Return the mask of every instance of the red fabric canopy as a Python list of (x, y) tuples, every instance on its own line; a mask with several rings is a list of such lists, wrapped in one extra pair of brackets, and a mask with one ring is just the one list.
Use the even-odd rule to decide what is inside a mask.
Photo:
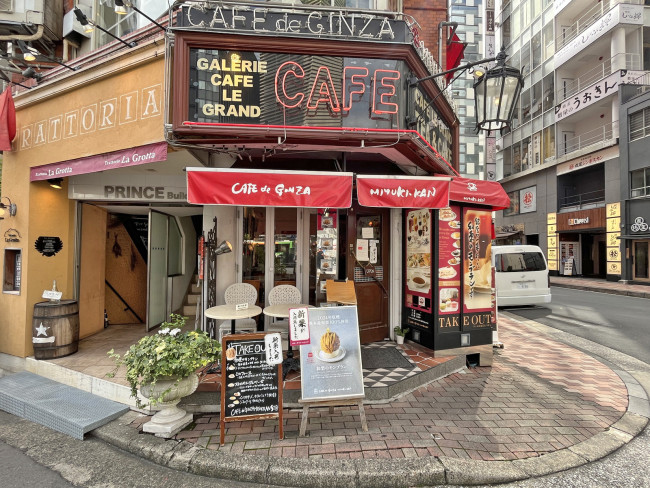
[(449, 204), (449, 189), (450, 177), (420, 177), (398, 176), (357, 175), (357, 197), (361, 205), (368, 207), (413, 208), (446, 208)]
[(188, 202), (193, 204), (212, 205), (301, 207), (322, 208), (350, 208), (352, 203), (352, 188), (353, 174), (341, 172), (319, 172), (248, 170), (203, 168), (187, 168)]
[(12, 151), (11, 143), (15, 137), (16, 133), (16, 118), (15, 107), (11, 92), (11, 88), (9, 86), (0, 96), (0, 150), (5, 151)]
[(492, 181), (480, 180), (458, 177), (454, 177), (450, 186), (449, 199), (455, 202), (491, 206), (493, 210), (500, 210), (510, 207), (510, 200), (500, 183)]

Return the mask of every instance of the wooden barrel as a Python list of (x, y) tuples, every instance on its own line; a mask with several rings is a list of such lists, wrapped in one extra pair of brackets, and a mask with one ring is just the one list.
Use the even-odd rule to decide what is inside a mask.
[(33, 339), (34, 355), (36, 359), (51, 359), (63, 357), (77, 352), (79, 340), (79, 310), (77, 300), (62, 300), (58, 302), (39, 302), (34, 305), (33, 324)]

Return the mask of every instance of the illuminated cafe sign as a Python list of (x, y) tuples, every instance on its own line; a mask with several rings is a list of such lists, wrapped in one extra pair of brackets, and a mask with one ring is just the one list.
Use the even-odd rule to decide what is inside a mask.
[(582, 218), (572, 218), (568, 219), (568, 224), (569, 226), (587, 224), (589, 223), (589, 217), (586, 217)]
[(411, 35), (406, 22), (366, 13), (337, 10), (330, 11), (316, 10), (298, 10), (276, 9), (265, 6), (239, 5), (213, 5), (202, 4), (183, 5), (177, 27), (195, 30), (206, 30), (233, 33), (252, 33), (258, 35), (290, 35), (302, 37), (351, 39), (367, 41), (410, 43)]
[(402, 75), (405, 69), (404, 61), (375, 59), (296, 55), (291, 54), (218, 50), (190, 49), (189, 121), (228, 124), (242, 124), (286, 126), (349, 127), (395, 129), (400, 127), (398, 119), (401, 106), (405, 104)]
[(409, 127), (414, 129), (447, 161), (452, 163), (452, 135), (450, 129), (434, 106), (431, 100), (424, 92), (417, 88), (414, 88), (414, 114), (409, 120)]

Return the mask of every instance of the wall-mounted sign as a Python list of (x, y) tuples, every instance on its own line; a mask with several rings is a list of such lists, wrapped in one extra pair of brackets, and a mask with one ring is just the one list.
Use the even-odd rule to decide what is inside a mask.
[(204, 4), (183, 5), (177, 27), (233, 33), (252, 33), (256, 35), (283, 36), (348, 39), (382, 42), (410, 42), (410, 37), (406, 22), (369, 14), (344, 10), (287, 11), (286, 9), (276, 9), (266, 6), (238, 5), (218, 5), (212, 6)]
[(613, 94), (617, 93), (621, 84), (641, 84), (641, 77), (646, 73), (642, 71), (617, 70), (616, 72), (601, 80), (584, 90), (566, 99), (555, 107), (555, 121), (557, 122)]
[(610, 31), (619, 24), (628, 24), (639, 25), (643, 24), (643, 15), (644, 5), (622, 4), (618, 4), (574, 39), (568, 44), (557, 52), (554, 57), (556, 69)]
[(556, 224), (557, 222), (557, 214), (555, 213), (548, 213), (547, 216), (547, 224)]
[(13, 228), (10, 228), (6, 230), (4, 234), (4, 238), (5, 242), (10, 243), (16, 243), (20, 242), (21, 236), (18, 230)]
[(405, 70), (405, 62), (393, 60), (296, 55), (292, 54), (190, 48), (189, 75), (188, 121), (227, 124), (244, 124), (286, 126), (397, 128), (397, 115), (405, 104), (405, 97), (401, 75)]
[(636, 233), (638, 233), (647, 232), (649, 228), (648, 224), (643, 217), (636, 217), (630, 227), (631, 232)]
[(571, 226), (578, 225), (587, 224), (590, 222), (589, 217), (584, 217), (582, 218), (569, 218), (567, 221), (568, 225)]
[(561, 175), (575, 171), (601, 163), (619, 156), (619, 151), (618, 146), (612, 146), (590, 154), (561, 164), (556, 167), (556, 174)]
[[(432, 293), (433, 282), (431, 277), (436, 278), (434, 273), (432, 277), (432, 244), (431, 239), (434, 234), (433, 212), (426, 208), (418, 208), (406, 212), (404, 223), (405, 248), (406, 247), (404, 270), (405, 268), (404, 294), (405, 304), (403, 321), (410, 326), (415, 326), (428, 329), (431, 318), (433, 304)], [(439, 233), (439, 239), (442, 244), (447, 236), (441, 229)], [(444, 209), (445, 215), (457, 215), (450, 209)]]
[(536, 212), (536, 205), (537, 201), (536, 192), (536, 186), (533, 186), (520, 190), (520, 194), (519, 198), (520, 204), (520, 213), (525, 213)]
[(621, 216), (621, 206), (620, 202), (615, 202), (617, 203), (611, 203), (606, 205), (606, 218), (619, 217)]
[(418, 88), (413, 88), (413, 95), (414, 104), (408, 115), (414, 122), (414, 128), (431, 146), (435, 148), (446, 161), (452, 163), (452, 146), (453, 140), (450, 128), (444, 121), (439, 112), (436, 110), (432, 101), (423, 91)]
[(63, 247), (63, 243), (59, 237), (49, 236), (40, 236), (35, 242), (35, 249), (44, 256), (51, 257), (58, 253)]

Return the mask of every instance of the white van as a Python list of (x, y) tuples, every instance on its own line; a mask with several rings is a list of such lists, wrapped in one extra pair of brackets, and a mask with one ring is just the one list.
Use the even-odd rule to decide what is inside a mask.
[(505, 246), (492, 246), (491, 252), (492, 256), (492, 264), (496, 269), (496, 280), (497, 306), (537, 305), (551, 302), (551, 297), (549, 273), (546, 260), (540, 247), (532, 245), (509, 245)]

